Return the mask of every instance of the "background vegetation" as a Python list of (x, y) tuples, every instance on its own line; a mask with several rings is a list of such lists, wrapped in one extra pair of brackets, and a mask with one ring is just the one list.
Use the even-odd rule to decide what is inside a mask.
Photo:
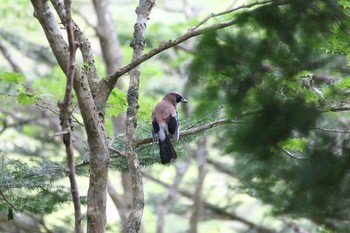
[[(77, 232), (76, 203), (72, 198), (70, 177), (76, 173), (81, 206), (83, 231), (92, 232), (338, 232), (349, 232), (349, 172), (350, 166), (349, 129), (349, 69), (347, 61), (349, 51), (349, 1), (318, 0), (224, 1), (150, 1), (88, 0), (72, 1), (72, 18), (76, 24), (73, 28), (79, 47), (76, 55), (75, 82), (68, 118), (73, 130), (62, 128), (62, 110), (57, 103), (65, 97), (68, 54), (66, 34), (70, 17), (61, 8), (68, 3), (61, 0), (39, 1), (3, 0), (0, 10), (0, 157), (0, 232)], [(189, 101), (189, 105), (179, 106), (182, 133), (176, 147), (179, 157), (173, 164), (166, 166), (160, 164), (158, 145), (150, 143), (151, 110), (164, 94), (173, 90), (181, 92)], [(49, 36), (50, 28), (45, 29), (45, 20), (51, 19), (44, 7), (49, 7), (58, 30), (65, 39), (60, 41), (57, 35)], [(66, 135), (71, 135), (75, 161), (73, 172), (62, 139), (67, 140)], [(84, 98), (91, 98), (89, 115), (84, 107)], [(93, 220), (95, 212), (101, 228), (94, 228)], [(88, 85), (76, 77), (80, 74), (88, 81)], [(92, 136), (101, 141), (96, 148)], [(94, 182), (101, 186), (95, 188), (97, 195), (93, 190)], [(95, 124), (88, 121), (90, 112)], [(146, 21), (141, 24), (138, 20), (143, 17)], [(92, 209), (95, 204), (102, 209)], [(105, 212), (103, 204), (107, 196)], [(86, 89), (93, 90), (84, 95)]]

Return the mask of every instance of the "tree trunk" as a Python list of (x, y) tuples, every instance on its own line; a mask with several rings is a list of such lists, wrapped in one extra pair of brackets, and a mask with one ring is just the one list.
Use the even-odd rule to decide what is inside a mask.
[[(139, 107), (138, 103), (140, 75), (140, 65), (131, 70), (130, 73), (130, 79), (127, 97), (128, 106), (126, 120), (126, 125), (125, 152), (131, 176), (133, 195), (133, 206), (132, 211), (128, 219), (128, 232), (139, 232), (143, 213), (144, 203), (144, 196), (143, 183), (140, 165), (136, 151), (135, 144), (135, 133), (137, 125), (137, 112)], [(137, 21), (134, 26), (134, 37), (131, 45), (133, 49), (133, 61), (140, 57), (142, 55), (145, 45), (145, 38), (146, 22), (148, 21), (150, 12), (155, 4), (155, 0), (140, 0), (139, 5), (136, 9)]]
[[(87, 225), (87, 233), (102, 233), (105, 231), (106, 219), (106, 201), (109, 155), (106, 139), (106, 134), (104, 117), (104, 113), (97, 108), (93, 98), (95, 95), (97, 78), (95, 66), (93, 60), (90, 44), (76, 24), (74, 32), (76, 40), (80, 43), (79, 47), (82, 54), (84, 63), (88, 64), (89, 68), (83, 72), (80, 67), (76, 66), (75, 71), (73, 88), (74, 88), (87, 135), (90, 157), (90, 178), (88, 194)], [(47, 1), (37, 0), (31, 0), (34, 10), (34, 15), (39, 21), (44, 31), (51, 48), (62, 70), (67, 74), (68, 51), (68, 47), (61, 34), (60, 30)], [(58, 0), (52, 2), (62, 22), (65, 22), (65, 12), (63, 6), (63, 2)]]
[(190, 228), (189, 232), (192, 233), (197, 233), (198, 231), (198, 223), (200, 219), (202, 210), (203, 208), (202, 195), (202, 191), (204, 180), (206, 173), (206, 158), (207, 154), (206, 147), (206, 142), (203, 138), (203, 140), (201, 140), (197, 143), (198, 147), (196, 153), (198, 168), (198, 176), (196, 186), (195, 193), (193, 196), (193, 203), (192, 214), (190, 220)]

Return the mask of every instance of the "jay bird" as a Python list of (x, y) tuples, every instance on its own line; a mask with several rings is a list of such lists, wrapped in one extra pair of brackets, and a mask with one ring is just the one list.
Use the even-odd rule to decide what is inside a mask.
[(174, 140), (179, 140), (179, 122), (178, 113), (176, 107), (178, 103), (182, 102), (187, 103), (188, 101), (180, 94), (176, 92), (170, 92), (164, 96), (162, 100), (156, 105), (152, 113), (152, 137), (154, 143), (158, 139), (159, 143), (161, 163), (164, 164), (169, 163), (177, 158), (177, 156), (168, 136), (168, 132), (173, 135)]

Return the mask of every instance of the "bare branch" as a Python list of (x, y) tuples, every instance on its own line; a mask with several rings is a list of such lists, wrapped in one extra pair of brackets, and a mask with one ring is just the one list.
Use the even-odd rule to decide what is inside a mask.
[(346, 134), (350, 133), (350, 131), (348, 130), (332, 129), (317, 127), (315, 129), (322, 131), (335, 133), (339, 133)]
[(8, 50), (2, 41), (0, 39), (0, 50), (3, 55), (7, 61), (8, 61), (12, 68), (14, 72), (23, 73), (22, 69), (21, 68), (18, 64), (17, 62)]
[[(199, 29), (197, 28), (193, 29), (189, 29), (186, 33), (175, 39), (166, 42), (144, 54), (134, 59), (127, 65), (117, 70), (101, 80), (99, 83), (99, 89), (107, 90), (109, 91), (102, 92), (97, 96), (98, 102), (106, 102), (107, 99), (114, 86), (117, 82), (119, 78), (123, 75), (127, 73), (140, 64), (154, 56), (187, 40), (191, 38), (196, 36), (201, 35), (209, 31), (222, 29), (233, 25), (237, 23), (241, 18), (237, 17), (226, 21)], [(282, 5), (288, 3), (288, 0), (281, 0), (277, 1), (271, 1), (261, 2), (262, 6), (271, 6)], [(250, 14), (255, 12), (260, 8), (256, 8), (252, 10), (251, 9)], [(248, 8), (247, 6), (243, 6), (239, 9)], [(250, 8), (258, 4), (252, 4)]]
[(308, 158), (297, 156), (292, 153), (286, 149), (282, 147), (279, 147), (285, 154), (294, 159), (302, 160), (304, 159), (308, 159)]
[(69, 57), (67, 67), (67, 74), (65, 95), (63, 100), (59, 101), (58, 105), (60, 109), (60, 117), (62, 129), (62, 132), (67, 132), (63, 134), (63, 142), (65, 146), (66, 150), (67, 159), (68, 167), (68, 176), (70, 181), (72, 200), (73, 200), (75, 221), (75, 233), (82, 233), (82, 219), (80, 198), (76, 178), (74, 162), (74, 150), (72, 140), (72, 128), (71, 121), (72, 111), (71, 107), (73, 86), (75, 67), (75, 59), (77, 46), (74, 37), (73, 25), (72, 21), (71, 12), (71, 8), (72, 0), (65, 0), (65, 9), (67, 17), (66, 18), (66, 27), (68, 39), (69, 47)]
[(323, 111), (326, 112), (338, 112), (349, 111), (350, 109), (350, 107), (348, 106), (334, 106), (329, 108), (328, 108)]
[[(275, 231), (269, 229), (262, 226), (256, 225), (256, 224), (237, 215), (229, 212), (223, 208), (217, 206), (217, 205), (209, 203), (210, 202), (203, 201), (203, 207), (210, 210), (217, 215), (222, 219), (224, 219), (236, 221), (240, 222), (246, 225), (252, 229), (256, 229), (260, 232), (269, 233), (274, 233)], [(170, 188), (170, 185), (154, 177), (147, 173), (143, 172), (143, 176), (148, 179), (168, 189)], [(185, 197), (192, 199), (193, 195), (188, 191), (183, 189), (178, 189), (179, 194), (180, 194)]]
[(112, 14), (110, 10), (110, 6), (111, 4), (110, 0), (93, 0), (94, 8), (96, 12), (98, 26), (94, 28), (99, 39), (100, 45), (102, 52), (102, 56), (105, 63), (106, 69), (106, 74), (112, 73), (115, 70), (121, 66), (121, 59), (122, 55), (120, 45), (112, 18)]
[(217, 13), (212, 13), (201, 21), (196, 25), (189, 29), (189, 31), (193, 31), (195, 30), (207, 22), (211, 19), (215, 17), (221, 16), (227, 14), (232, 13), (239, 10), (243, 9), (247, 9), (251, 8), (255, 6), (262, 5), (270, 4), (274, 2), (273, 0), (268, 0), (270, 1), (265, 1), (257, 2), (249, 4), (244, 4), (238, 7), (230, 9)]
[[(96, 87), (98, 82), (98, 77), (94, 60), (94, 57), (91, 49), (91, 45), (89, 41), (76, 23), (72, 20), (74, 31), (74, 35), (75, 39), (79, 44), (79, 49), (80, 49), (84, 64), (82, 69), (88, 78), (88, 80), (91, 92), (92, 92), (93, 96), (95, 96), (97, 91)], [(52, 4), (54, 7), (61, 21), (64, 25), (66, 25), (67, 19), (66, 20), (67, 15), (65, 10), (64, 7), (63, 0), (51, 0)]]

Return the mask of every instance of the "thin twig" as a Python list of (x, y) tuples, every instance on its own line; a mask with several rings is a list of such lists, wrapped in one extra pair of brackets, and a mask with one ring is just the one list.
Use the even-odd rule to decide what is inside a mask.
[[(235, 214), (228, 211), (227, 209), (220, 207), (216, 204), (209, 203), (205, 201), (203, 201), (203, 207), (211, 211), (218, 216), (219, 216), (224, 219), (227, 219), (240, 222), (248, 226), (252, 229), (256, 229), (259, 232), (271, 233), (275, 233), (275, 231), (256, 224)], [(148, 179), (168, 189), (172, 186), (154, 177), (147, 173), (143, 172), (143, 176)], [(193, 198), (193, 194), (188, 191), (184, 189), (178, 189), (178, 193), (185, 197), (192, 199)]]
[(193, 31), (195, 30), (207, 22), (211, 19), (215, 17), (221, 16), (224, 15), (235, 12), (236, 11), (243, 9), (247, 9), (251, 8), (255, 6), (261, 5), (265, 5), (273, 2), (275, 1), (268, 0), (270, 1), (265, 1), (257, 2), (250, 4), (244, 4), (238, 7), (230, 9), (220, 12), (216, 13), (212, 13), (201, 21), (196, 25), (189, 29), (188, 31)]
[(68, 131), (63, 136), (63, 141), (65, 145), (67, 158), (68, 168), (68, 176), (70, 181), (71, 193), (74, 207), (75, 225), (75, 233), (82, 233), (82, 219), (80, 199), (76, 178), (74, 162), (74, 154), (72, 138), (72, 127), (71, 122), (72, 114), (72, 110), (71, 106), (72, 102), (72, 96), (75, 67), (75, 58), (77, 47), (74, 37), (74, 32), (72, 19), (71, 12), (71, 8), (72, 0), (65, 0), (64, 4), (66, 12), (66, 20), (65, 24), (67, 32), (69, 47), (69, 56), (67, 70), (67, 78), (65, 95), (63, 100), (59, 101), (58, 105), (60, 109), (60, 117), (62, 129), (62, 132)]
[[(98, 85), (99, 85), (99, 89), (110, 90), (105, 92), (99, 92), (95, 100), (100, 103), (104, 103), (107, 99), (114, 86), (117, 82), (120, 77), (133, 69), (145, 61), (160, 53), (181, 43), (193, 37), (201, 35), (209, 31), (217, 30), (225, 28), (231, 26), (235, 24), (239, 21), (240, 17), (236, 17), (229, 20), (202, 28), (201, 29), (189, 30), (185, 33), (177, 38), (172, 40), (168, 40), (159, 46), (140, 56), (136, 58), (126, 66), (122, 67), (101, 80)], [(279, 1), (266, 1), (264, 6), (277, 6), (286, 4), (290, 1), (286, 0), (281, 0)], [(260, 7), (250, 10), (249, 12), (252, 13), (256, 12)], [(244, 8), (248, 8), (246, 5)]]
[(343, 133), (345, 134), (350, 133), (350, 131), (346, 130), (332, 129), (317, 127), (315, 129), (327, 132), (339, 133)]
[(0, 195), (7, 204), (12, 208), (17, 211), (21, 211), (16, 207), (6, 198), (1, 189), (0, 190)]
[(282, 147), (279, 147), (285, 154), (294, 159), (302, 160), (304, 159), (308, 159), (308, 158), (297, 156), (292, 153), (286, 149)]

